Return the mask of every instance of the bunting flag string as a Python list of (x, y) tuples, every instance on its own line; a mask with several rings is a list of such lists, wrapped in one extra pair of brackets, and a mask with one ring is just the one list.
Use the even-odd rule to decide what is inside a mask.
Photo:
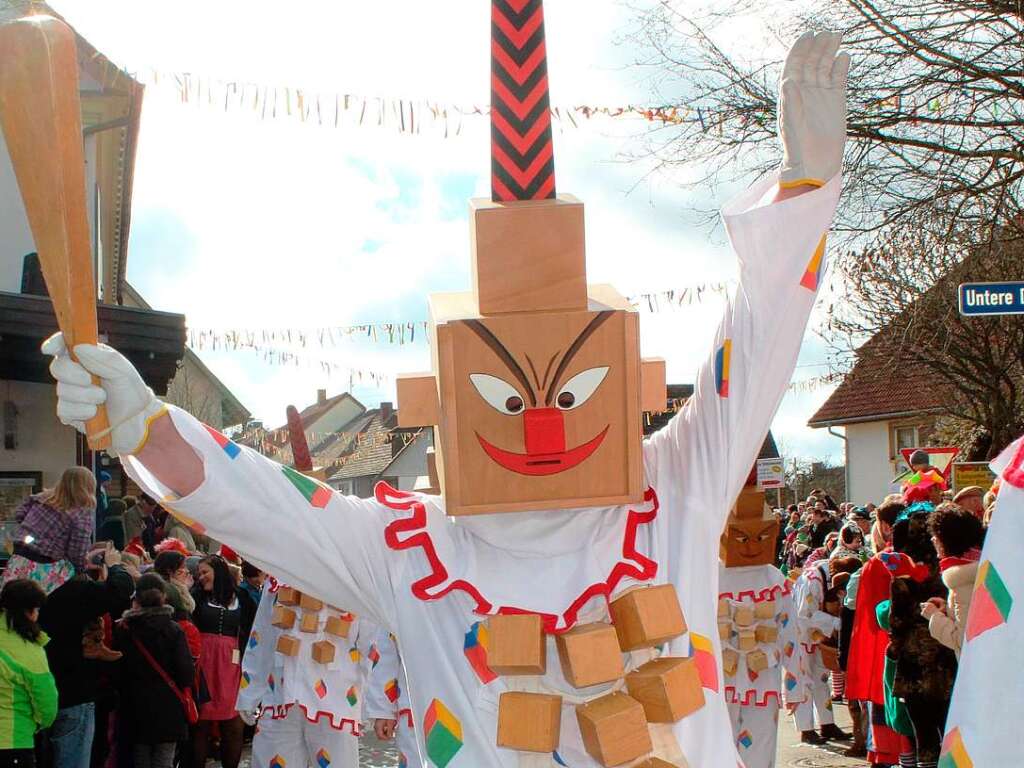
[[(223, 328), (205, 327), (188, 329), (188, 345), (194, 350), (224, 351), (251, 350), (260, 353), (286, 352), (288, 356), (283, 362), (290, 362), (298, 350), (337, 348), (341, 342), (354, 341), (402, 345), (424, 341), (428, 338), (426, 321), (401, 321), (397, 322), (367, 323), (343, 326), (301, 327), (241, 327)], [(735, 284), (734, 280), (701, 283), (670, 290), (640, 293), (626, 298), (637, 309), (655, 313), (683, 306), (702, 304), (711, 296), (724, 296)]]

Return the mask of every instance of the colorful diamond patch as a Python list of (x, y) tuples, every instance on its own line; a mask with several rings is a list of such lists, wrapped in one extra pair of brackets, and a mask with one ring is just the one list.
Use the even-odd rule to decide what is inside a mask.
[(251, 682), (251, 678), (248, 672), (243, 670), (240, 681), (240, 689), (244, 689), (248, 687)]
[(310, 478), (287, 466), (282, 466), (281, 468), (286, 477), (293, 485), (313, 507), (320, 508), (326, 507), (332, 495), (332, 489)]
[(351, 706), (355, 706), (358, 700), (357, 691), (356, 687), (352, 686), (347, 690), (346, 695), (346, 699)]
[(996, 568), (990, 561), (986, 560), (981, 565), (978, 572), (968, 617), (966, 631), (967, 640), (971, 641), (980, 635), (1005, 623), (1008, 619), (1013, 602), (1012, 597)]
[(391, 679), (384, 685), (384, 691), (387, 698), (391, 703), (396, 703), (400, 694), (400, 689), (396, 679)]
[(325, 698), (328, 692), (328, 689), (323, 679), (319, 679), (316, 683), (314, 687), (314, 691), (318, 697), (321, 699)]
[(739, 735), (737, 739), (737, 743), (744, 748), (748, 749), (752, 746), (753, 742), (752, 736), (749, 730), (743, 730)]
[(464, 639), (464, 654), (481, 683), (488, 684), (498, 677), (487, 665), (488, 637), (486, 625), (481, 622), (476, 622), (471, 626)]
[(238, 445), (216, 430), (204, 424), (205, 428), (216, 442), (228, 456), (232, 460), (236, 458), (240, 453), (241, 449)]
[(717, 351), (715, 357), (715, 371), (716, 391), (720, 397), (725, 398), (729, 397), (729, 379), (731, 360), (731, 339), (726, 339), (723, 344)]
[(702, 687), (716, 692), (720, 689), (717, 671), (718, 667), (712, 642), (709, 638), (690, 631), (689, 638), (690, 651), (689, 656), (694, 658), (701, 681)]
[(358, 663), (362, 657), (361, 653), (356, 646), (352, 646), (349, 651), (350, 660), (354, 663)]
[(803, 276), (799, 284), (803, 287), (815, 292), (819, 285), (821, 269), (825, 251), (826, 237), (824, 234), (810, 260)]
[(461, 723), (457, 717), (447, 708), (441, 700), (434, 698), (425, 713), (423, 724), (424, 732), (424, 741), (428, 759), (439, 768), (445, 768), (463, 746), (463, 733)]
[(288, 762), (279, 754), (272, 757), (269, 763), (269, 768), (286, 768)]
[(258, 631), (252, 630), (250, 634), (248, 642), (248, 648), (251, 649), (255, 648), (259, 643), (261, 638)]
[(936, 768), (973, 768), (973, 763), (965, 747), (959, 728), (955, 727), (947, 733), (943, 741), (941, 755)]
[(325, 748), (321, 748), (315, 755), (317, 765), (321, 768), (327, 768), (331, 764), (330, 753)]
[(379, 662), (381, 657), (376, 645), (371, 645), (370, 649), (367, 655), (370, 661), (373, 668), (375, 668)]
[(270, 674), (267, 680), (268, 686), (272, 692), (275, 690), (275, 679), (273, 674)]

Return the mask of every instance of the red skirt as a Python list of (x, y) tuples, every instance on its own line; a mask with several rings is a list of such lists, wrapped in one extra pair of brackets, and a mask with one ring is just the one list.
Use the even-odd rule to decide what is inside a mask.
[(236, 638), (228, 636), (202, 633), (201, 638), (201, 652), (199, 664), (208, 688), (211, 700), (201, 705), (199, 709), (200, 720), (232, 720), (237, 715), (236, 704), (241, 676), (241, 667), (238, 661), (238, 643)]

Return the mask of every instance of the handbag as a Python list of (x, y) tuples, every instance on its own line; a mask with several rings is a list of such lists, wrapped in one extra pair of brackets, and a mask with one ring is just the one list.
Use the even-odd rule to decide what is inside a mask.
[(199, 720), (199, 712), (191, 693), (190, 688), (180, 689), (137, 638), (133, 636), (132, 640), (135, 646), (149, 664), (158, 674), (172, 691), (182, 704), (188, 725), (195, 725)]

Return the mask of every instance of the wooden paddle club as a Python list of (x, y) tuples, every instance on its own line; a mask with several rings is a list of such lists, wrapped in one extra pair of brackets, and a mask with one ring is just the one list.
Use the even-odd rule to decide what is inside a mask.
[[(85, 168), (75, 33), (65, 23), (48, 15), (27, 16), (0, 26), (0, 121), (58, 323), (69, 351), (78, 343), (97, 344), (96, 288), (86, 204)], [(102, 406), (85, 427), (93, 451), (110, 445), (106, 410)]]

